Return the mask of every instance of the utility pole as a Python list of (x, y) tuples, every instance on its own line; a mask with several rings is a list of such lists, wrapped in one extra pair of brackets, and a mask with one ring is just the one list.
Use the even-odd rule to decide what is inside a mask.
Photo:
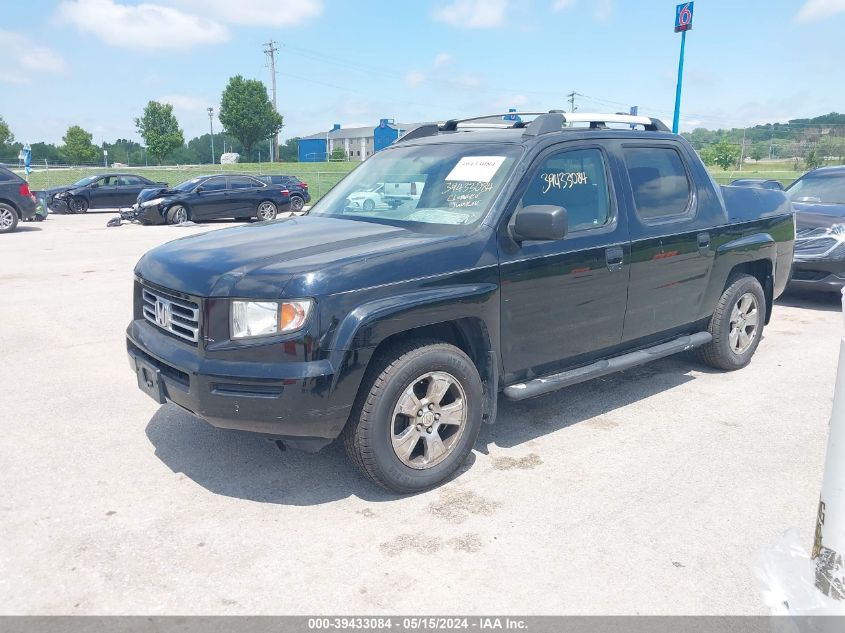
[(577, 110), (577, 108), (575, 104), (575, 99), (577, 95), (578, 94), (574, 91), (567, 95), (570, 105), (570, 112), (573, 113)]
[(744, 154), (746, 139), (746, 128), (743, 129), (743, 134), (739, 164), (739, 171), (742, 171), (742, 168), (744, 160)]
[(210, 122), (210, 129), (211, 151), (211, 163), (212, 165), (216, 163), (215, 156), (214, 148), (213, 127), (213, 107), (208, 107), (207, 110)]
[[(276, 73), (275, 66), (275, 56), (279, 49), (276, 42), (271, 39), (268, 43), (264, 44), (264, 53), (269, 57), (269, 65), (271, 77), (272, 99), (274, 111), (278, 112), (277, 105)], [(274, 132), (271, 142), (271, 162), (275, 162), (278, 154), (278, 134)]]

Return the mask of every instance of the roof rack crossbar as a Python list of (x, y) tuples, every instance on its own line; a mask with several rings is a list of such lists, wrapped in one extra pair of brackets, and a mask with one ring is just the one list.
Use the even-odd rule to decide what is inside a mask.
[[(569, 123), (587, 123), (590, 130), (607, 130), (610, 123), (638, 126), (642, 126), (645, 131), (656, 132), (670, 132), (669, 128), (657, 118), (620, 113), (610, 114), (574, 112), (570, 113), (560, 110), (551, 110), (547, 112), (508, 112), (456, 119), (450, 119), (441, 124), (434, 123), (422, 125), (401, 137), (399, 141), (411, 140), (435, 135), (441, 132), (455, 132), (461, 124), (470, 124), (462, 127), (488, 129), (525, 128), (524, 136), (536, 136), (561, 130)], [(531, 121), (513, 120), (522, 116), (536, 117)]]

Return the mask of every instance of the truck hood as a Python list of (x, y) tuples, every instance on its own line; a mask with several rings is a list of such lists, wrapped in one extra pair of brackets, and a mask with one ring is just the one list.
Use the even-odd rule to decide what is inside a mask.
[(828, 228), (835, 224), (840, 224), (845, 223), (845, 204), (824, 204), (800, 202), (793, 202), (793, 207), (796, 213), (796, 223), (798, 229)]
[[(290, 279), (299, 277), (298, 290), (319, 294), (332, 280), (336, 282), (341, 270), (347, 271), (351, 263), (372, 260), (387, 254), (407, 256), (411, 250), (455, 239), (455, 235), (423, 233), (404, 228), (370, 222), (310, 216), (303, 216), (246, 226), (223, 229), (171, 241), (146, 253), (136, 265), (135, 272), (143, 279), (167, 288), (192, 295), (211, 297), (234, 296), (269, 299), (281, 296)], [(363, 288), (370, 280), (362, 278), (357, 281)], [(352, 285), (356, 281), (345, 276)]]

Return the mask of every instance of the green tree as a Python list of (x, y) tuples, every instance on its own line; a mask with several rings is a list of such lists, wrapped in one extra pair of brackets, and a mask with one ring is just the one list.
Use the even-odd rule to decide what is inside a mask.
[(804, 168), (807, 170), (811, 170), (819, 167), (824, 164), (823, 158), (820, 156), (815, 148), (808, 151), (804, 159)]
[(330, 160), (337, 161), (347, 160), (347, 156), (345, 150), (342, 148), (336, 148), (331, 152)]
[(178, 148), (184, 146), (184, 136), (173, 113), (173, 106), (169, 104), (164, 104), (154, 101), (150, 101), (145, 108), (142, 117), (134, 119), (136, 126), (146, 145), (149, 155), (159, 164), (169, 154)]
[(710, 166), (715, 164), (715, 154), (712, 146), (707, 146), (698, 151), (699, 155), (702, 160), (706, 165)]
[(724, 138), (710, 148), (712, 152), (712, 161), (723, 170), (727, 170), (735, 165), (739, 157), (740, 149), (738, 146), (732, 144), (725, 138)]
[(766, 156), (767, 151), (764, 145), (760, 144), (754, 144), (751, 149), (749, 157), (756, 162), (757, 162)]
[(5, 120), (0, 115), (0, 147), (5, 146), (14, 142), (14, 136)]
[(284, 144), (279, 146), (279, 157), (281, 161), (288, 162), (298, 162), (298, 143), (299, 137), (294, 137), (287, 140)]
[(92, 144), (93, 135), (77, 125), (74, 125), (69, 127), (63, 139), (64, 144), (61, 150), (63, 156), (71, 163), (75, 164), (99, 162), (101, 155), (101, 150), (96, 146)]
[(231, 78), (222, 94), (219, 115), (219, 119), (227, 133), (239, 140), (243, 146), (245, 158), (252, 161), (252, 152), (257, 143), (279, 132), (283, 125), (283, 117), (277, 113), (269, 99), (266, 87), (259, 80), (250, 80), (238, 75)]

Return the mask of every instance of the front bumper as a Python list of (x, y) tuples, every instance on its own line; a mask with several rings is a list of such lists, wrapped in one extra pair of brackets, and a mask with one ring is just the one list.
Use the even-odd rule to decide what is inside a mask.
[(789, 284), (790, 289), (821, 291), (824, 292), (839, 292), (845, 285), (845, 261), (815, 260), (796, 260), (793, 264), (791, 278)]
[(329, 443), (340, 434), (352, 408), (352, 402), (335, 402), (331, 395), (334, 370), (328, 360), (268, 363), (203, 357), (193, 345), (178, 341), (144, 320), (134, 320), (127, 329), (127, 350), (130, 366), (139, 377), (139, 387), (156, 398), (142, 383), (145, 371), (155, 373), (160, 385), (161, 399), (175, 404), (216, 427), (256, 432), (282, 439), (287, 445), (309, 451), (316, 451)]

